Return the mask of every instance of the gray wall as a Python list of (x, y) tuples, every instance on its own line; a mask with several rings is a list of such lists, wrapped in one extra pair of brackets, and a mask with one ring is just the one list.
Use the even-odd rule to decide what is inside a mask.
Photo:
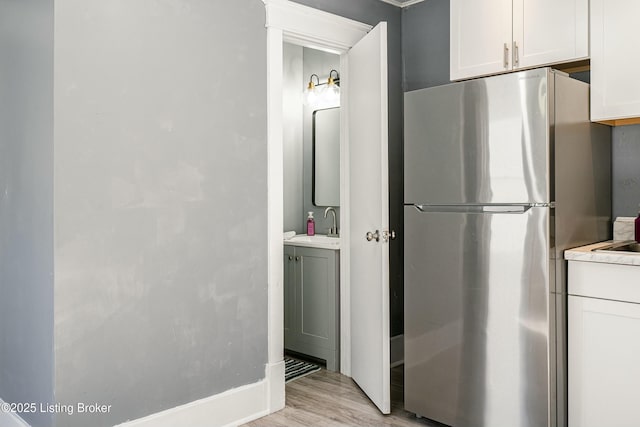
[(303, 90), (304, 86), (303, 67), (303, 47), (285, 43), (283, 50), (283, 159), (284, 208), (283, 213), (284, 231), (295, 231), (300, 234), (304, 233), (303, 170)]
[(55, 14), (55, 272), (55, 316), (56, 400), (62, 403), (97, 402), (113, 405), (108, 415), (59, 417), (58, 426), (106, 426), (154, 413), (263, 379), (267, 360), (267, 253), (266, 37), (264, 4), (258, 0), (213, 1), (189, 0), (162, 2), (119, 0), (57, 0)]
[[(53, 401), (53, 207), (52, 192), (53, 108), (53, 2), (44, 0), (0, 0), (0, 398), (11, 403)], [(24, 413), (22, 417), (35, 427), (51, 425), (52, 416), (39, 413)]]
[(613, 214), (614, 218), (620, 216), (636, 217), (638, 214), (638, 206), (640, 203), (640, 125), (634, 125), (632, 126), (624, 126), (613, 128), (612, 141), (612, 171)]
[(294, 0), (292, 1), (371, 25), (375, 25), (384, 20), (388, 23), (388, 68), (389, 88), (388, 92), (389, 108), (389, 175), (390, 227), (397, 232), (398, 238), (390, 243), (391, 329), (391, 336), (401, 334), (403, 330), (403, 226), (403, 175), (402, 171), (403, 157), (402, 147), (403, 109), (401, 39), (401, 8), (376, 0)]
[(431, 87), (449, 83), (449, 0), (426, 0), (422, 2), (402, 9), (402, 43), (404, 90), (409, 91)]

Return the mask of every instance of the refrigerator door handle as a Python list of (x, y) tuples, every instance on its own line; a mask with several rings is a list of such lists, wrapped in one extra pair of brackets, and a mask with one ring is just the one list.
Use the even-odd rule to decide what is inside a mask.
[(536, 207), (555, 208), (555, 203), (528, 203), (526, 204), (464, 204), (448, 205), (426, 204), (413, 204), (414, 207), (421, 212), (428, 213), (474, 213), (483, 214), (487, 213), (500, 214), (522, 214), (526, 212), (530, 209)]

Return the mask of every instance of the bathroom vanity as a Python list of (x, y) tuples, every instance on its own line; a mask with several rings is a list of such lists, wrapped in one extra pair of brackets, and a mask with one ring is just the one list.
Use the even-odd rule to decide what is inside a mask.
[(334, 371), (339, 370), (339, 259), (340, 239), (321, 235), (311, 236), (299, 235), (284, 241), (284, 329), (285, 349), (325, 360), (327, 369)]

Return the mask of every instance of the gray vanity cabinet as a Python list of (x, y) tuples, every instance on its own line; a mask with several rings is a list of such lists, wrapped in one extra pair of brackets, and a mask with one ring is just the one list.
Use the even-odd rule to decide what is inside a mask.
[(284, 250), (284, 327), (285, 349), (326, 360), (328, 370), (336, 371), (339, 367), (339, 262), (338, 251), (285, 245)]

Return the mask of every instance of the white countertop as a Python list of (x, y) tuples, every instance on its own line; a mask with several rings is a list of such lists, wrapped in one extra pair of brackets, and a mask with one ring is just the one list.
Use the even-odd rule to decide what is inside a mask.
[(605, 241), (584, 246), (564, 251), (564, 259), (571, 261), (581, 261), (602, 263), (628, 265), (640, 266), (640, 253), (626, 252), (618, 252), (614, 251), (606, 252), (594, 252), (593, 250), (605, 247), (616, 241)]
[(326, 235), (315, 234), (314, 236), (309, 236), (305, 234), (299, 234), (287, 239), (283, 239), (284, 245), (294, 246), (298, 246), (322, 249), (336, 250), (340, 249), (340, 237), (330, 237)]

